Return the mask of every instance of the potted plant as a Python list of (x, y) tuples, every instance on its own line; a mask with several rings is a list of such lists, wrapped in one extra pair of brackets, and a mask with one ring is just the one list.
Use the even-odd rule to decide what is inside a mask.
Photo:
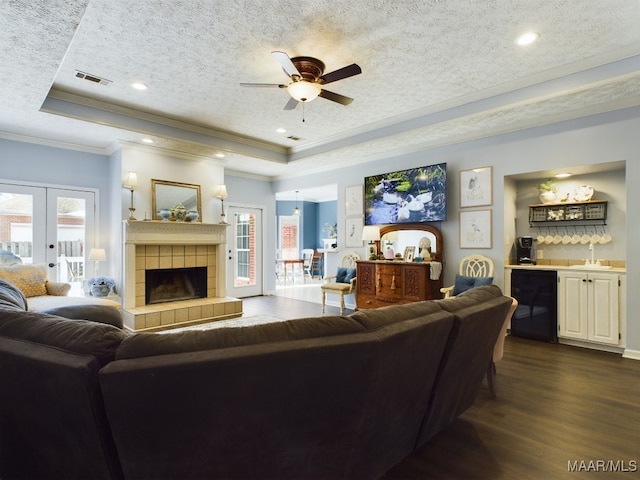
[(108, 296), (112, 291), (116, 293), (115, 283), (114, 279), (104, 276), (100, 276), (98, 277), (94, 277), (88, 280), (88, 284), (90, 288), (91, 295), (99, 297)]
[(537, 188), (539, 193), (539, 197), (542, 203), (552, 203), (556, 200), (557, 184), (553, 181), (554, 180), (550, 178), (545, 181), (539, 184), (538, 184)]

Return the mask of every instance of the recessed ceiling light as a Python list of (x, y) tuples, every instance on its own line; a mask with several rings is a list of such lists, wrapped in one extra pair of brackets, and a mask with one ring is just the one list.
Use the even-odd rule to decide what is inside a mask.
[(536, 32), (526, 32), (518, 37), (516, 41), (516, 44), (520, 46), (526, 46), (531, 44), (535, 42), (540, 36), (540, 34)]
[(286, 133), (286, 129), (282, 128), (277, 128), (276, 132), (277, 131), (279, 133)]
[(218, 158), (225, 158), (225, 154), (221, 153), (218, 153), (214, 155)]
[(131, 87), (137, 90), (141, 90), (139, 91), (145, 90), (147, 89), (147, 85), (143, 83), (139, 82), (135, 82), (131, 84)]
[(147, 144), (151, 144), (155, 143), (153, 139), (149, 138), (142, 138), (141, 140), (142, 142)]
[(559, 173), (554, 176), (557, 178), (561, 178), (559, 179), (565, 178), (567, 178), (573, 175), (570, 173)]

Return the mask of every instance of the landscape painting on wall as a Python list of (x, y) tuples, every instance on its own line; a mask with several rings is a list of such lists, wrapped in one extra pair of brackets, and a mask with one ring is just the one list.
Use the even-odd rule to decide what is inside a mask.
[(434, 222), (446, 220), (446, 162), (428, 166), (397, 171), (379, 175), (365, 177), (364, 186), (365, 225), (379, 225), (403, 223), (411, 223)]

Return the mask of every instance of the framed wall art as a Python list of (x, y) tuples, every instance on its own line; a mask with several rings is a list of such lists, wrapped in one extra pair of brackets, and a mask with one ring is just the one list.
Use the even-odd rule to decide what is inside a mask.
[(355, 185), (353, 186), (346, 187), (345, 192), (345, 212), (347, 217), (354, 216), (359, 216), (363, 215), (363, 185)]
[(475, 210), (471, 211), (460, 211), (460, 236), (459, 240), (461, 248), (487, 249), (492, 248), (492, 210)]
[(363, 220), (362, 216), (358, 217), (348, 218), (345, 221), (345, 245), (348, 247), (362, 247), (363, 245), (362, 235), (363, 227)]
[(460, 207), (472, 207), (492, 205), (492, 166), (482, 167), (460, 171)]

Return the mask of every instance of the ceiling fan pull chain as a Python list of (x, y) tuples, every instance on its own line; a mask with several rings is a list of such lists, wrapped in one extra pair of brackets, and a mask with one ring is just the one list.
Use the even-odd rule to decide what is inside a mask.
[(301, 102), (302, 104), (302, 122), (305, 123), (305, 102)]

